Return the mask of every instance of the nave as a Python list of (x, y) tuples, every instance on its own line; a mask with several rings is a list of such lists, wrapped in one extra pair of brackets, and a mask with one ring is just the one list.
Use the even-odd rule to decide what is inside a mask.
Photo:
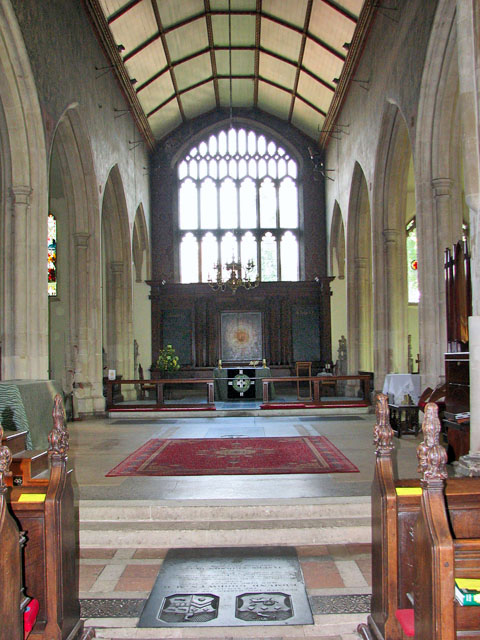
[[(374, 415), (365, 414), (342, 416), (304, 416), (146, 419), (140, 420), (99, 419), (70, 423), (70, 458), (75, 469), (80, 509), (80, 595), (87, 624), (97, 629), (97, 637), (130, 639), (163, 637), (208, 638), (311, 638), (335, 640), (354, 640), (357, 623), (364, 621), (369, 610), (370, 578), (370, 489), (373, 476), (374, 450), (372, 443)], [(268, 630), (257, 627), (238, 628), (136, 629), (138, 617), (169, 548), (255, 546), (278, 544), (296, 547), (315, 621), (313, 626), (277, 626)], [(360, 473), (179, 477), (104, 477), (110, 469), (152, 437), (170, 438), (293, 437), (324, 435), (358, 467)], [(410, 436), (395, 441), (399, 474), (405, 477), (417, 477), (415, 449), (422, 438)]]

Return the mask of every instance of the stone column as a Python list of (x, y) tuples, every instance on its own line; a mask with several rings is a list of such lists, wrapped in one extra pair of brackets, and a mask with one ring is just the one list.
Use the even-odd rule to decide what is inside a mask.
[(123, 321), (125, 317), (125, 310), (123, 307), (123, 285), (124, 263), (120, 261), (116, 261), (110, 263), (111, 277), (111, 290), (107, 293), (110, 304), (108, 304), (107, 313), (109, 314), (108, 323), (111, 328), (111, 339), (113, 343), (115, 357), (114, 360), (117, 373), (125, 374), (124, 369), (124, 355), (123, 351), (124, 343)]
[(405, 239), (398, 229), (391, 228), (383, 230), (386, 272), (387, 310), (387, 317), (388, 355), (387, 359), (389, 372), (401, 373), (407, 371), (407, 332), (406, 303), (404, 287), (405, 278), (404, 267), (401, 258), (401, 251), (400, 242)]
[[(11, 279), (12, 295), (11, 324), (9, 328), (11, 349), (10, 358), (9, 377), (15, 379), (27, 379), (32, 377), (29, 368), (30, 355), (28, 351), (28, 342), (29, 322), (31, 315), (29, 305), (29, 282), (31, 275), (31, 268), (36, 269), (36, 265), (31, 265), (29, 250), (29, 226), (28, 213), (32, 191), (29, 186), (18, 185), (11, 188), (12, 201), (13, 226), (12, 253), (12, 275)], [(45, 258), (45, 288), (47, 287), (46, 266)]]
[(356, 286), (357, 310), (357, 320), (358, 324), (357, 329), (358, 369), (369, 370), (370, 364), (370, 316), (369, 300), (370, 296), (370, 292), (367, 280), (368, 274), (368, 259), (363, 257), (356, 257), (354, 261)]
[(480, 205), (479, 109), (479, 84), (480, 48), (479, 35), (475, 30), (480, 14), (476, 0), (457, 0), (456, 6), (457, 40), (459, 78), (459, 108), (462, 126), (462, 143), (465, 199), (470, 212), (471, 261), (473, 316), (470, 320), (470, 380), (471, 438), (470, 451), (477, 453), (480, 448), (480, 405), (478, 401), (480, 386), (480, 258), (478, 254), (480, 247), (480, 229), (479, 225)]

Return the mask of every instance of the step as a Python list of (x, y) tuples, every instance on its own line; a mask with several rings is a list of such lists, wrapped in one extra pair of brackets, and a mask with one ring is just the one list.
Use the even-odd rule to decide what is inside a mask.
[(183, 505), (177, 506), (161, 502), (135, 501), (124, 502), (80, 501), (80, 544), (82, 548), (114, 545), (118, 548), (130, 548), (140, 546), (150, 548), (165, 548), (229, 546), (286, 545), (297, 546), (327, 544), (343, 544), (351, 542), (371, 542), (370, 498), (343, 499), (339, 498), (300, 504), (259, 504)]
[(9, 448), (13, 456), (25, 450), (27, 446), (26, 442), (27, 436), (28, 431), (19, 431), (15, 432), (9, 431), (5, 431), (2, 440), (1, 444)]

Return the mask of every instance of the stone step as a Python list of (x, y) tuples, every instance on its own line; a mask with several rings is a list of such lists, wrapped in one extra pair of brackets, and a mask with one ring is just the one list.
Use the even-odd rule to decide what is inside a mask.
[(111, 502), (104, 505), (95, 501), (80, 501), (80, 543), (82, 548), (114, 545), (118, 548), (130, 548), (140, 546), (152, 548), (168, 548), (217, 546), (296, 545), (343, 544), (351, 542), (371, 542), (370, 500), (366, 498), (355, 499), (333, 502), (329, 499), (319, 503), (256, 505), (249, 504), (174, 506), (162, 503), (149, 503), (145, 501)]
[(313, 638), (311, 640), (330, 640), (335, 637), (344, 640), (358, 640), (358, 636), (355, 631), (358, 624), (365, 621), (366, 617), (365, 613), (314, 615), (314, 625), (303, 626), (275, 625), (266, 625), (239, 627), (180, 628), (136, 628), (137, 619), (88, 619), (85, 624), (89, 627), (95, 627), (97, 638), (124, 640), (142, 639), (148, 640), (180, 638), (192, 640), (236, 639), (247, 640), (260, 638), (281, 640)]

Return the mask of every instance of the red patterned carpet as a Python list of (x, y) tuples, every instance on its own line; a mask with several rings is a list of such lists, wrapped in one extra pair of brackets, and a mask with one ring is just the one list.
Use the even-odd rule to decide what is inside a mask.
[(306, 437), (204, 439), (151, 439), (105, 475), (110, 476), (179, 476), (202, 475), (266, 474), (306, 474), (345, 473), (358, 472), (358, 468), (352, 463), (324, 436)]

